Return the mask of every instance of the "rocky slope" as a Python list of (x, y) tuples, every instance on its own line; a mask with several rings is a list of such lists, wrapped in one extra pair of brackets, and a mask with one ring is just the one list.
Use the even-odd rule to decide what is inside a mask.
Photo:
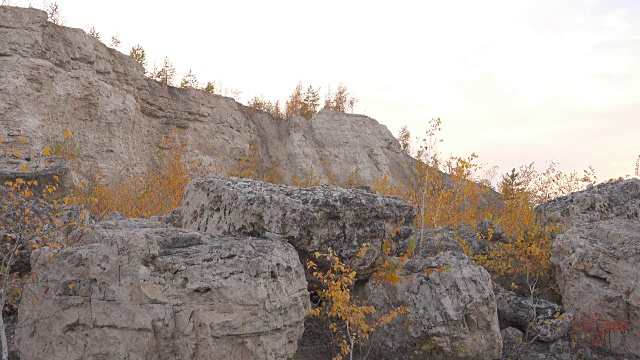
[[(386, 127), (365, 116), (322, 111), (308, 121), (298, 116), (288, 120), (276, 119), (263, 112), (248, 108), (232, 99), (193, 89), (182, 89), (164, 85), (145, 77), (143, 67), (124, 54), (107, 47), (81, 30), (59, 26), (48, 22), (46, 13), (40, 10), (0, 6), (0, 136), (26, 155), (36, 152), (60, 139), (65, 129), (71, 129), (86, 165), (98, 166), (107, 176), (115, 176), (127, 166), (151, 167), (157, 159), (156, 153), (164, 135), (176, 134), (180, 142), (188, 142), (186, 150), (188, 158), (204, 160), (214, 165), (217, 172), (222, 173), (238, 159), (248, 154), (250, 144), (256, 144), (260, 164), (279, 163), (285, 170), (285, 179), (294, 175), (303, 176), (312, 173), (325, 181), (332, 173), (337, 183), (342, 183), (351, 178), (366, 183), (382, 177), (389, 171), (393, 181), (408, 178), (412, 162)], [(22, 135), (29, 141), (20, 145), (16, 140)]]

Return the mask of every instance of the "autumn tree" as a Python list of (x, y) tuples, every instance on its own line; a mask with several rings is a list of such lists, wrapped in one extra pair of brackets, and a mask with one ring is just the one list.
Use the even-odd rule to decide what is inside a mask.
[(121, 42), (118, 35), (116, 34), (111, 37), (111, 41), (110, 46), (116, 49), (120, 47), (121, 43)]
[(303, 110), (304, 97), (303, 92), (303, 86), (301, 80), (296, 86), (293, 92), (290, 94), (288, 99), (285, 104), (285, 117), (288, 118), (301, 114)]
[(348, 108), (352, 113), (355, 106), (358, 101), (357, 98), (352, 97), (347, 87), (341, 83), (340, 83), (336, 92), (333, 94), (329, 88), (325, 97), (324, 105), (323, 109), (333, 110), (339, 112), (346, 112)]
[(173, 85), (174, 79), (176, 74), (176, 70), (174, 66), (167, 56), (165, 57), (162, 64), (162, 67), (159, 69), (157, 69), (154, 64), (154, 70), (151, 72), (150, 77), (164, 84), (165, 85), (169, 86)]
[(203, 91), (209, 93), (215, 93), (215, 84), (214, 82), (208, 81), (202, 88)]
[(302, 116), (308, 120), (317, 112), (320, 105), (320, 101), (319, 88), (314, 90), (313, 86), (309, 86), (306, 91), (303, 91), (303, 83), (300, 81), (285, 103), (285, 117), (288, 118), (298, 115)]
[(197, 88), (199, 87), (197, 77), (196, 79), (195, 73), (194, 75), (191, 69), (190, 69), (188, 73), (182, 78), (180, 85), (181, 88), (186, 88), (188, 87), (193, 88)]
[[(37, 301), (37, 299), (26, 298), (23, 287), (27, 279), (33, 276), (17, 265), (20, 258), (24, 261), (25, 254), (46, 245), (55, 252), (71, 241), (72, 227), (87, 225), (69, 216), (70, 211), (63, 206), (70, 203), (69, 198), (57, 199), (48, 198), (58, 187), (58, 177), (54, 175), (51, 183), (42, 184), (35, 180), (25, 180), (31, 170), (29, 165), (20, 166), (19, 172), (25, 174), (24, 178), (18, 177), (0, 184), (0, 261), (0, 342), (2, 348), (2, 360), (8, 359), (7, 329), (4, 318), (10, 318), (7, 313), (20, 301)], [(45, 167), (49, 166), (46, 156), (52, 153), (52, 148), (45, 148), (40, 155), (31, 158), (30, 164), (34, 164), (38, 167)], [(3, 146), (3, 139), (0, 138), (0, 156), (6, 156), (18, 160), (22, 155), (10, 145)], [(89, 218), (88, 213), (82, 210), (78, 213), (80, 218)], [(27, 142), (26, 138), (21, 137), (18, 142)], [(68, 211), (64, 218), (62, 209)]]
[(178, 141), (176, 137), (164, 136), (157, 152), (158, 162), (158, 168), (151, 170), (138, 172), (133, 169), (114, 181), (88, 186), (75, 190), (73, 194), (74, 201), (82, 204), (99, 218), (114, 211), (122, 212), (128, 217), (138, 218), (142, 217), (147, 218), (154, 215), (163, 215), (167, 213), (181, 205), (184, 188), (192, 178), (191, 174), (193, 169), (190, 164), (182, 159), (185, 144)]
[(315, 115), (320, 104), (320, 100), (319, 89), (315, 89), (311, 86), (309, 86), (304, 94), (303, 102), (301, 111), (300, 115), (304, 117), (304, 118), (308, 120), (314, 115)]
[(100, 41), (101, 40), (100, 35), (100, 34), (94, 26), (90, 26), (88, 29), (87, 33), (92, 37)]
[(47, 13), (48, 17), (48, 21), (49, 21), (57, 25), (63, 25), (64, 21), (61, 16), (59, 5), (57, 1), (55, 1), (47, 5), (45, 2), (45, 10)]
[(276, 100), (270, 112), (272, 116), (273, 116), (276, 118), (284, 118), (284, 114), (281, 109), (280, 106), (280, 101), (278, 100)]
[(517, 194), (524, 192), (523, 186), (523, 182), (519, 178), (520, 174), (519, 174), (514, 167), (510, 173), (503, 174), (500, 184), (498, 185), (498, 189), (502, 194), (505, 200), (514, 200)]
[(147, 64), (146, 52), (142, 46), (138, 44), (132, 47), (129, 53), (129, 56), (144, 67), (146, 68)]
[(397, 139), (400, 144), (402, 149), (407, 155), (411, 155), (410, 137), (411, 137), (410, 133), (407, 127), (408, 126), (403, 126), (400, 130), (396, 139)]
[[(321, 301), (319, 306), (308, 312), (313, 316), (327, 318), (331, 323), (330, 328), (338, 337), (338, 345), (341, 351), (333, 360), (340, 360), (347, 355), (353, 360), (354, 349), (378, 329), (388, 324), (400, 315), (408, 313), (410, 309), (404, 306), (394, 307), (387, 313), (382, 314), (373, 306), (357, 300), (352, 294), (356, 279), (356, 272), (349, 266), (341, 262), (336, 252), (329, 247), (326, 254), (315, 252), (314, 258), (329, 264), (329, 270), (320, 270), (319, 265), (311, 260), (307, 260), (307, 268), (312, 271), (313, 276), (319, 281), (322, 287), (318, 292)], [(384, 274), (378, 274), (377, 281), (386, 281), (390, 278), (392, 283), (399, 281), (393, 272), (387, 274), (388, 268), (384, 268)], [(362, 258), (367, 251), (369, 244), (363, 244), (356, 258)]]
[(279, 101), (272, 103), (271, 101), (265, 100), (263, 96), (257, 97), (259, 96), (255, 96), (249, 100), (247, 105), (252, 108), (264, 111), (271, 115), (275, 118), (283, 118), (284, 116), (281, 110)]

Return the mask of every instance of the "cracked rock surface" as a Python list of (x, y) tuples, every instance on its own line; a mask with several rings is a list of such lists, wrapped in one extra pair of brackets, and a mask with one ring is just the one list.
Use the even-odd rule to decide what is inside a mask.
[[(371, 341), (375, 358), (396, 359), (500, 359), (502, 349), (502, 339), (499, 326), (496, 302), (489, 273), (483, 268), (474, 264), (466, 255), (457, 252), (447, 251), (428, 258), (417, 257), (408, 260), (401, 271), (404, 280), (395, 284), (377, 285), (370, 281), (365, 287), (365, 293), (372, 303), (387, 311), (392, 307), (409, 306), (411, 310), (408, 314), (400, 316), (389, 325), (375, 333)], [(438, 269), (427, 274), (426, 269)]]
[(640, 354), (640, 247), (640, 179), (631, 179), (597, 185), (586, 190), (553, 200), (540, 206), (537, 210), (541, 218), (563, 224), (566, 231), (557, 237), (554, 243), (551, 259), (555, 267), (563, 300), (565, 311), (572, 312), (577, 319), (590, 313), (598, 313), (602, 317), (614, 322), (631, 322), (624, 338), (615, 332), (610, 333), (613, 351), (619, 354)]
[(182, 229), (170, 228), (158, 222), (136, 219), (119, 219), (115, 216), (100, 223), (85, 239), (85, 244), (67, 247), (59, 252), (54, 259), (47, 259), (51, 249), (34, 250), (32, 265), (39, 277), (26, 286), (24, 298), (20, 305), (17, 333), (21, 359), (242, 359), (283, 359), (293, 356), (303, 329), (305, 310), (310, 308), (304, 272), (293, 246), (280, 241), (242, 237), (216, 237)]
[[(350, 263), (361, 279), (368, 278), (381, 254), (382, 240), (394, 238), (398, 242), (407, 238), (412, 232), (416, 209), (406, 201), (360, 189), (346, 189), (325, 185), (305, 189), (282, 185), (276, 185), (252, 180), (235, 178), (207, 177), (194, 180), (186, 187), (181, 209), (182, 227), (214, 235), (239, 235), (274, 238), (292, 244), (299, 253), (303, 262), (317, 251), (326, 254), (328, 246), (333, 248), (343, 261)], [(364, 242), (371, 245), (366, 255), (360, 259), (355, 258)]]

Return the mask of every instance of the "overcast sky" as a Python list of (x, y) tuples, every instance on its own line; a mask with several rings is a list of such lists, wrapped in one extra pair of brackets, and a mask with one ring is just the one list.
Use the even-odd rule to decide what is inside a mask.
[[(124, 52), (139, 42), (145, 49), (152, 64), (168, 56), (183, 75), (191, 68), (201, 81), (216, 81), (241, 91), (242, 103), (257, 94), (270, 99), (285, 99), (299, 81), (325, 90), (343, 82), (359, 100), (356, 111), (380, 121), (395, 134), (405, 124), (416, 137), (425, 133), (430, 118), (439, 117), (443, 122), (441, 152), (461, 156), (477, 153), (482, 163), (499, 166), (502, 172), (533, 161), (540, 169), (550, 160), (558, 162), (563, 170), (594, 167), (600, 180), (633, 173), (640, 150), (640, 0), (432, 1), (266, 1), (111, 1), (58, 0), (65, 25), (85, 29), (94, 25), (105, 43), (116, 33), (124, 45), (119, 49)], [(28, 6), (29, 1), (13, 0), (14, 5)], [(34, 0), (34, 7), (42, 7), (42, 0)]]

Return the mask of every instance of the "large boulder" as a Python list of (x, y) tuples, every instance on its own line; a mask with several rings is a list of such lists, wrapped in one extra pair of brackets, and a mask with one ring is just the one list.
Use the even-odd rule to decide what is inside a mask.
[(32, 264), (39, 277), (28, 283), (19, 311), (18, 339), (21, 359), (237, 359), (284, 359), (292, 356), (303, 330), (303, 320), (309, 301), (304, 273), (293, 246), (279, 241), (241, 237), (216, 237), (192, 231), (167, 227), (162, 223), (143, 220), (119, 220), (117, 216), (98, 224), (84, 239), (84, 243), (65, 248), (51, 258), (55, 251), (46, 248), (33, 253)]
[(578, 319), (597, 313), (600, 317), (616, 323), (631, 323), (624, 337), (615, 331), (611, 333), (611, 343), (613, 351), (619, 353), (640, 355), (640, 289), (638, 285), (640, 281), (640, 179), (631, 179), (603, 184), (547, 202), (537, 209), (538, 217), (548, 222), (553, 221), (564, 225), (566, 231), (554, 240), (551, 260), (555, 267), (565, 309), (573, 313)]
[[(350, 264), (357, 272), (359, 279), (369, 278), (382, 253), (381, 248), (384, 239), (403, 240), (411, 234), (416, 210), (408, 202), (361, 189), (346, 189), (325, 185), (304, 189), (237, 178), (206, 177), (194, 180), (186, 187), (181, 208), (182, 224), (184, 228), (215, 235), (242, 235), (280, 239), (293, 245), (303, 260), (312, 256), (314, 252), (326, 253), (329, 247), (336, 251), (342, 260)], [(371, 245), (364, 258), (355, 258), (364, 242)]]
[(407, 306), (411, 309), (408, 314), (399, 316), (388, 326), (375, 333), (371, 343), (378, 358), (393, 359), (421, 359), (425, 358), (446, 359), (500, 359), (502, 348), (502, 341), (496, 308), (496, 300), (492, 287), (492, 282), (489, 274), (484, 268), (477, 266), (463, 253), (447, 251), (430, 258), (415, 257), (406, 261), (400, 274), (404, 280), (394, 284), (376, 284), (370, 280), (365, 287), (365, 296), (383, 312), (398, 306)]

